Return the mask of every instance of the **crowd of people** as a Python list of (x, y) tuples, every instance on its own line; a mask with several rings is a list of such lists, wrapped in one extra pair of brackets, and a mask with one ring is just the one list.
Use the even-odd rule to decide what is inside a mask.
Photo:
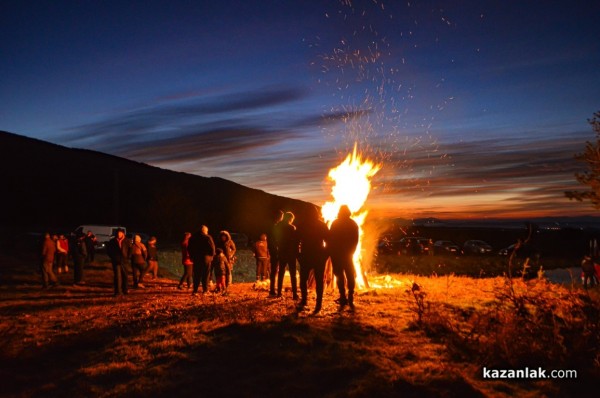
[(74, 285), (81, 285), (85, 284), (83, 272), (85, 264), (93, 262), (95, 257), (96, 238), (90, 230), (87, 234), (80, 233), (71, 235), (67, 238), (64, 234), (57, 235), (45, 234), (42, 249), (42, 262), (41, 266), (42, 282), (42, 288), (47, 288), (60, 285), (56, 274), (69, 273), (69, 256), (72, 260), (73, 266)]
[[(358, 225), (350, 218), (351, 213), (347, 206), (342, 206), (336, 219), (329, 228), (322, 219), (319, 210), (315, 207), (297, 227), (294, 223), (295, 217), (292, 212), (278, 211), (269, 231), (265, 231), (252, 246), (256, 263), (256, 281), (269, 281), (269, 297), (283, 297), (285, 272), (289, 270), (292, 300), (298, 301), (298, 309), (307, 307), (309, 278), (313, 275), (316, 288), (316, 301), (313, 312), (318, 313), (322, 307), (326, 265), (330, 259), (340, 295), (338, 301), (341, 308), (348, 306), (354, 308), (355, 271), (352, 258), (357, 246), (359, 237)], [(181, 246), (183, 274), (177, 285), (177, 289), (192, 289), (192, 296), (208, 293), (213, 275), (215, 288), (211, 293), (227, 294), (232, 281), (233, 268), (236, 261), (236, 246), (228, 231), (220, 231), (216, 239), (209, 235), (208, 227), (203, 225), (196, 233), (185, 232)], [(118, 229), (115, 236), (107, 243), (106, 252), (112, 263), (114, 291), (116, 297), (128, 294), (128, 269), (131, 268), (134, 289), (144, 289), (145, 275), (158, 276), (158, 256), (155, 237), (150, 238), (146, 246), (137, 234), (131, 240), (126, 238), (124, 229)], [(71, 257), (74, 270), (74, 285), (85, 284), (83, 272), (84, 264), (94, 261), (96, 239), (92, 233), (74, 235), (68, 240), (64, 235), (56, 236), (46, 235), (42, 251), (42, 281), (44, 289), (59, 284), (56, 273), (70, 272), (67, 259)], [(300, 285), (298, 290), (297, 265), (299, 265)]]

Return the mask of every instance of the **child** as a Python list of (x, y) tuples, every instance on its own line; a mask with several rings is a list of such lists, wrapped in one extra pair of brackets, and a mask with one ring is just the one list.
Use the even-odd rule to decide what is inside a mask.
[(224, 254), (222, 249), (218, 248), (216, 250), (216, 254), (213, 258), (211, 266), (214, 271), (216, 282), (216, 288), (215, 293), (222, 292), (224, 295), (226, 292), (226, 280), (227, 270), (229, 266), (228, 260)]
[(268, 249), (267, 238), (266, 234), (262, 233), (258, 241), (254, 244), (254, 254), (256, 261), (256, 281), (262, 281), (268, 278), (269, 270), (269, 265), (270, 257)]
[(153, 235), (148, 242), (147, 254), (148, 270), (147, 272), (152, 275), (152, 279), (156, 279), (158, 276), (158, 256), (156, 244), (157, 240)]

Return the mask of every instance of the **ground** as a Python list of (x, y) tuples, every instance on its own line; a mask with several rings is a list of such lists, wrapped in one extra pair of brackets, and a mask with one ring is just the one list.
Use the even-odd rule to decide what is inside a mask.
[(466, 350), (447, 336), (451, 334), (464, 342), (473, 339), (474, 328), (463, 334), (461, 330), (472, 325), (473, 313), (484, 312), (496, 305), (499, 291), (507, 284), (503, 278), (423, 277), (408, 275), (370, 276), (371, 287), (360, 291), (356, 299), (356, 311), (338, 311), (333, 290), (327, 289), (322, 313), (313, 316), (314, 294), (310, 293), (308, 310), (297, 312), (289, 291), (280, 299), (269, 298), (264, 286), (257, 286), (251, 282), (233, 283), (227, 296), (211, 294), (195, 297), (187, 290), (178, 290), (174, 275), (165, 275), (122, 298), (112, 298), (112, 267), (101, 258), (85, 270), (86, 286), (70, 286), (72, 274), (61, 275), (62, 287), (41, 290), (35, 262), (26, 257), (0, 255), (2, 270), (0, 286), (0, 368), (2, 396), (215, 396), (259, 397), (266, 396), (302, 397), (393, 396), (496, 397), (587, 396), (587, 386), (596, 385), (589, 375), (598, 375), (598, 367), (589, 372), (570, 363), (578, 372), (577, 380), (489, 380), (482, 377), (483, 367), (503, 362)]

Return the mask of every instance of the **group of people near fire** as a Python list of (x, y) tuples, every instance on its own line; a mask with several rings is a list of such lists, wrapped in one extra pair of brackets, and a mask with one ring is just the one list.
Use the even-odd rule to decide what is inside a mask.
[[(359, 240), (359, 229), (355, 221), (350, 218), (351, 212), (346, 205), (340, 207), (337, 219), (332, 223), (330, 228), (323, 222), (316, 206), (299, 229), (294, 224), (295, 215), (291, 212), (278, 212), (275, 222), (270, 231), (261, 234), (253, 249), (256, 262), (256, 277), (259, 282), (269, 277), (269, 296), (282, 297), (285, 272), (289, 270), (292, 298), (300, 301), (297, 308), (301, 309), (307, 306), (309, 274), (313, 272), (316, 288), (316, 301), (313, 313), (319, 313), (322, 307), (326, 264), (330, 257), (340, 296), (338, 301), (341, 309), (347, 306), (354, 308), (354, 293), (356, 276), (353, 261), (353, 256)], [(193, 288), (192, 295), (208, 292), (211, 273), (214, 273), (216, 285), (215, 292), (226, 293), (230, 283), (236, 248), (227, 231), (221, 231), (216, 244), (208, 233), (208, 228), (203, 225), (197, 233), (185, 233), (182, 245), (182, 263), (184, 267), (184, 273), (179, 282), (178, 288), (182, 289), (184, 284)], [(300, 297), (298, 296), (297, 261), (300, 266)]]
[[(257, 282), (269, 280), (269, 296), (282, 297), (285, 272), (289, 270), (292, 298), (299, 301), (298, 308), (307, 307), (309, 279), (312, 271), (316, 288), (316, 300), (314, 312), (318, 313), (322, 307), (326, 265), (330, 259), (340, 296), (338, 302), (341, 308), (348, 306), (354, 308), (355, 273), (353, 258), (359, 239), (359, 229), (348, 207), (344, 205), (339, 210), (337, 219), (328, 227), (321, 217), (320, 211), (315, 207), (298, 226), (294, 225), (295, 215), (291, 212), (278, 211), (270, 230), (263, 232), (253, 246)], [(192, 295), (208, 293), (213, 273), (216, 287), (211, 293), (226, 294), (232, 280), (233, 267), (236, 260), (236, 245), (227, 231), (220, 231), (215, 243), (207, 228), (204, 224), (196, 233), (185, 233), (181, 246), (183, 273), (177, 289), (192, 288)], [(130, 267), (133, 278), (133, 288), (144, 289), (144, 276), (149, 273), (156, 279), (158, 272), (158, 260), (155, 237), (150, 238), (146, 247), (138, 234), (128, 240), (123, 229), (118, 229), (115, 236), (107, 243), (106, 252), (112, 264), (115, 297), (128, 294), (128, 271)], [(75, 285), (84, 284), (83, 265), (94, 260), (95, 237), (89, 232), (72, 236), (70, 241), (63, 236), (55, 237), (46, 234), (42, 252), (42, 280), (44, 288), (59, 284), (54, 269), (59, 273), (68, 272), (67, 254), (73, 258)], [(298, 296), (297, 263), (299, 263), (300, 287)]]

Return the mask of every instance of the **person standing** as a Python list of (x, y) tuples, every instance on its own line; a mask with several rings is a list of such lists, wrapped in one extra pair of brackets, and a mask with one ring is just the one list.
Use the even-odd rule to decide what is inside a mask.
[(284, 214), (282, 222), (277, 224), (275, 237), (278, 249), (279, 261), (279, 265), (277, 285), (277, 296), (281, 298), (286, 265), (289, 270), (293, 300), (298, 300), (297, 287), (297, 270), (296, 263), (298, 255), (298, 250), (299, 246), (296, 228), (293, 223), (295, 217), (293, 213), (288, 211)]
[(595, 271), (594, 262), (591, 256), (585, 255), (581, 263), (583, 282), (584, 289), (588, 289), (588, 287), (594, 287), (595, 283)]
[(269, 297), (276, 297), (276, 292), (275, 292), (277, 276), (278, 276), (279, 262), (279, 251), (276, 238), (278, 228), (283, 219), (283, 213), (281, 210), (277, 210), (276, 212), (274, 224), (272, 225), (269, 236), (267, 241), (270, 258), (270, 269), (269, 274), (270, 278)]
[[(341, 311), (347, 304), (354, 310), (353, 298), (356, 281), (355, 282), (356, 275), (353, 262), (353, 255), (359, 242), (359, 228), (355, 221), (350, 218), (351, 213), (347, 205), (342, 205), (339, 210), (337, 219), (331, 224), (329, 238), (329, 246), (333, 270), (337, 280), (338, 289), (340, 294), (339, 302)], [(346, 296), (346, 282), (348, 289), (348, 293)]]
[(46, 233), (44, 239), (41, 256), (42, 256), (41, 263), (42, 284), (42, 288), (45, 289), (51, 286), (59, 286), (58, 280), (56, 276), (53, 271), (53, 265), (55, 257), (56, 251), (56, 243), (52, 239), (49, 233)]
[(124, 230), (119, 228), (117, 231), (117, 235), (110, 240), (107, 245), (107, 252), (112, 264), (114, 276), (114, 295), (116, 296), (128, 294), (127, 283), (127, 270), (126, 268), (127, 262), (130, 256), (131, 248), (131, 244), (129, 240), (125, 238)]
[(190, 237), (188, 245), (188, 249), (193, 265), (193, 290), (192, 295), (196, 295), (198, 293), (199, 285), (202, 284), (202, 292), (207, 294), (210, 275), (212, 258), (215, 254), (215, 245), (213, 239), (208, 233), (208, 226), (202, 225), (201, 229)]
[(189, 240), (192, 234), (189, 232), (184, 232), (184, 238), (181, 244), (182, 260), (182, 264), (184, 268), (184, 273), (180, 280), (178, 287), (181, 290), (183, 287), (183, 283), (186, 282), (188, 290), (192, 284), (193, 267), (193, 263), (190, 257), (188, 248)]
[(133, 278), (133, 285), (134, 289), (140, 288), (144, 288), (143, 282), (143, 278), (147, 270), (146, 262), (148, 253), (145, 245), (141, 242), (141, 238), (138, 234), (134, 236), (134, 241), (131, 248), (131, 262)]
[(316, 286), (316, 305), (313, 314), (318, 314), (322, 307), (322, 303), (324, 287), (324, 276), (326, 264), (328, 257), (327, 246), (329, 238), (329, 229), (322, 219), (319, 210), (315, 207), (309, 219), (298, 227), (298, 233), (301, 251), (299, 256), (300, 272), (300, 280), (301, 300), (297, 310), (301, 310), (307, 305), (308, 287), (308, 283), (310, 271), (313, 270)]
[(220, 248), (225, 256), (226, 257), (228, 266), (227, 267), (225, 277), (225, 283), (227, 287), (232, 283), (232, 273), (235, 260), (236, 246), (231, 237), (230, 233), (224, 230), (219, 232), (219, 238), (216, 244), (216, 248)]
[(86, 236), (81, 233), (74, 237), (72, 248), (72, 255), (74, 267), (74, 285), (80, 285), (85, 283), (83, 280), (83, 271), (84, 263), (87, 257)]
[(158, 276), (158, 269), (159, 271), (158, 262), (158, 254), (156, 245), (157, 241), (156, 237), (152, 236), (148, 242), (147, 252), (148, 272), (152, 275), (152, 279), (156, 279)]
[(268, 237), (264, 233), (260, 235), (260, 239), (254, 244), (254, 250), (253, 250), (256, 262), (256, 282), (262, 281), (268, 277), (269, 260), (270, 259), (267, 238)]
[(89, 264), (94, 262), (95, 256), (95, 247), (97, 242), (97, 238), (96, 237), (92, 232), (93, 231), (88, 231), (86, 236), (85, 237), (85, 242), (87, 254), (86, 261)]
[(228, 267), (229, 269), (228, 261), (221, 248), (217, 247), (215, 256), (213, 257), (212, 264), (211, 268), (213, 269), (215, 277), (216, 285), (215, 293), (221, 293), (225, 295), (227, 291), (226, 278), (226, 271)]
[(58, 274), (60, 274), (64, 271), (66, 274), (69, 270), (68, 265), (69, 242), (65, 235), (61, 234), (57, 242), (57, 248), (56, 259)]

